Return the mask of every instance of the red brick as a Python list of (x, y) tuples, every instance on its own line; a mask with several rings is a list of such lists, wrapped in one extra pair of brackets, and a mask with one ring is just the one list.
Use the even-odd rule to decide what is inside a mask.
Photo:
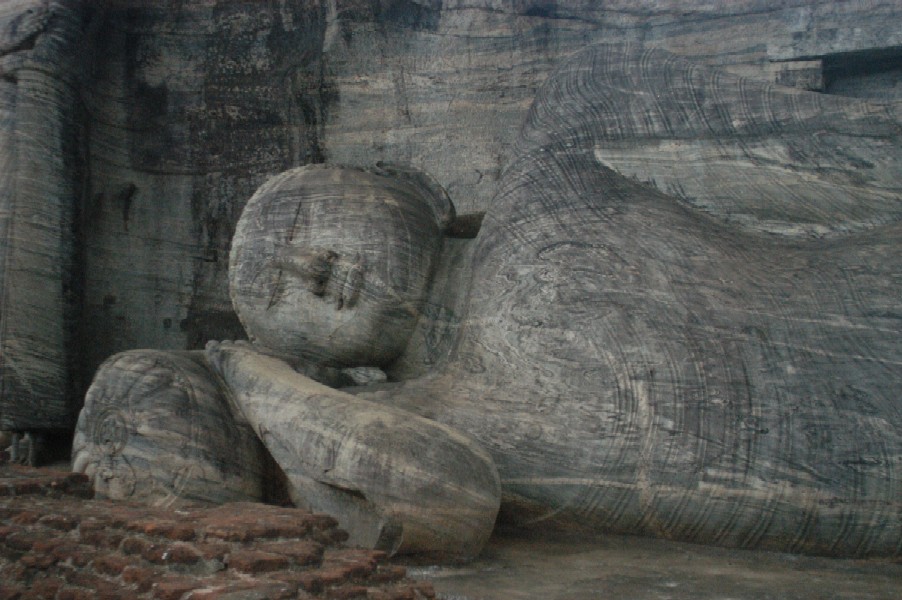
[(134, 512), (128, 507), (119, 506), (111, 503), (109, 505), (110, 509), (108, 516), (111, 527), (124, 528), (135, 518)]
[(115, 577), (120, 575), (125, 567), (129, 565), (130, 561), (124, 556), (120, 554), (106, 554), (95, 559), (92, 563), (93, 568), (99, 573)]
[(145, 560), (155, 564), (175, 564), (186, 565), (195, 564), (201, 560), (201, 554), (191, 544), (183, 543), (176, 543), (171, 545), (167, 544), (153, 544), (146, 548), (141, 555)]
[(147, 535), (164, 537), (176, 541), (193, 541), (196, 537), (196, 533), (194, 527), (190, 525), (167, 520), (143, 522), (142, 531)]
[(16, 562), (3, 569), (3, 578), (7, 581), (25, 581), (29, 576), (29, 571), (25, 566), (20, 563)]
[(390, 583), (400, 581), (406, 577), (406, 568), (401, 566), (391, 565), (379, 565), (374, 573), (370, 574), (369, 581), (376, 583)]
[(268, 575), (269, 578), (296, 584), (302, 590), (314, 594), (320, 593), (324, 587), (323, 581), (317, 572), (306, 572), (284, 571)]
[(326, 567), (339, 567), (349, 570), (351, 578), (364, 578), (374, 572), (377, 566), (377, 560), (383, 557), (384, 553), (377, 553), (369, 550), (347, 549), (349, 550), (331, 551), (325, 553), (323, 565)]
[(312, 515), (292, 509), (286, 509), (292, 511), (282, 514), (267, 515), (260, 523), (266, 529), (264, 537), (271, 538), (295, 538), (307, 536), (313, 528), (313, 523), (310, 518)]
[(53, 600), (62, 585), (62, 581), (55, 577), (51, 578), (36, 579), (32, 582), (28, 591), (23, 598), (23, 600)]
[(318, 513), (308, 514), (305, 520), (310, 524), (313, 529), (322, 530), (330, 529), (338, 527), (338, 521), (330, 515)]
[(153, 520), (144, 518), (135, 519), (133, 514), (129, 514), (129, 517), (124, 524), (124, 528), (128, 531), (143, 534), (145, 533), (146, 528), (153, 526), (154, 522)]
[(88, 516), (90, 517), (83, 518), (79, 524), (79, 531), (83, 533), (89, 531), (101, 531), (106, 530), (112, 527), (111, 523), (105, 519), (99, 519), (95, 516)]
[(7, 547), (15, 551), (24, 552), (30, 551), (35, 542), (39, 539), (34, 533), (23, 531), (16, 531), (6, 536), (4, 542)]
[[(79, 567), (83, 567), (90, 563), (98, 554), (97, 550), (93, 547), (79, 544), (74, 546), (67, 546), (66, 548), (71, 550), (67, 557), (73, 566)], [(59, 553), (60, 549), (58, 548), (55, 554)], [(60, 559), (61, 561), (66, 559)]]
[(325, 586), (330, 586), (342, 584), (350, 581), (353, 577), (355, 572), (353, 567), (346, 565), (340, 565), (330, 564), (317, 571), (317, 574)]
[(195, 545), (195, 546), (201, 554), (203, 558), (209, 560), (213, 559), (223, 561), (226, 554), (227, 554), (231, 551), (231, 545), (226, 543), (201, 543)]
[(89, 591), (70, 587), (62, 587), (57, 594), (57, 600), (93, 600), (93, 593)]
[(89, 590), (91, 591), (95, 600), (114, 600), (122, 597), (119, 586), (118, 585), (89, 572), (82, 570), (74, 570), (66, 573), (66, 580), (70, 585)]
[(19, 563), (28, 568), (43, 570), (50, 568), (57, 561), (49, 554), (30, 552), (19, 558)]
[(417, 600), (417, 594), (415, 590), (409, 586), (390, 588), (392, 589), (380, 590), (379, 594), (370, 593), (370, 597), (369, 600), (376, 600), (376, 596), (380, 600)]
[(34, 525), (40, 518), (42, 516), (40, 512), (28, 510), (21, 511), (10, 519), (12, 523), (23, 525)]
[(55, 514), (48, 514), (38, 519), (38, 523), (47, 527), (63, 531), (69, 531), (78, 526), (78, 520), (70, 516)]
[(68, 473), (61, 480), (50, 482), (50, 487), (58, 490), (61, 492), (83, 498), (91, 498), (93, 495), (89, 477), (83, 473)]
[(79, 528), (79, 539), (82, 544), (93, 546), (100, 548), (117, 548), (125, 537), (124, 534), (115, 529), (109, 530), (97, 529), (99, 530), (84, 530)]
[(431, 582), (422, 581), (412, 582), (411, 587), (422, 597), (428, 599), (434, 599), (436, 595), (433, 585)]
[(185, 594), (193, 590), (205, 587), (203, 584), (194, 579), (186, 577), (181, 577), (177, 578), (168, 578), (153, 585), (153, 597), (162, 600), (178, 600)]
[(175, 541), (192, 541), (196, 539), (197, 535), (195, 528), (193, 526), (184, 524), (176, 524), (161, 535), (162, 535), (168, 539)]
[(228, 558), (228, 564), (229, 568), (245, 573), (253, 574), (274, 571), (288, 568), (289, 562), (286, 557), (276, 554), (251, 550), (240, 550), (231, 553)]
[(152, 545), (150, 542), (138, 537), (131, 536), (126, 538), (121, 542), (120, 549), (123, 553), (131, 555), (138, 554), (142, 554), (150, 549)]
[(122, 579), (126, 584), (135, 586), (139, 592), (146, 592), (150, 590), (154, 582), (159, 578), (159, 574), (156, 570), (134, 565), (127, 565), (122, 570)]
[(247, 542), (261, 538), (304, 537), (312, 531), (335, 527), (337, 521), (325, 515), (314, 515), (298, 509), (290, 508), (282, 508), (246, 503), (235, 503), (208, 511), (202, 522), (208, 536), (231, 541)]
[(13, 481), (14, 495), (19, 496), (38, 494), (42, 491), (43, 485), (40, 480), (19, 480), (14, 482)]
[(284, 600), (297, 597), (297, 587), (280, 582), (274, 582), (254, 580), (234, 581), (218, 585), (213, 585), (191, 592), (185, 600)]
[(363, 599), (367, 598), (367, 588), (363, 586), (350, 585), (352, 586), (345, 586), (328, 590), (325, 597), (331, 600), (346, 600)]
[(330, 549), (326, 555), (326, 559), (330, 561), (358, 561), (362, 560), (372, 562), (373, 564), (384, 561), (387, 557), (387, 553), (383, 551), (361, 548), (344, 548), (340, 549)]
[(80, 547), (76, 542), (68, 540), (63, 540), (63, 542), (55, 545), (47, 552), (55, 558), (57, 562), (68, 562), (72, 557), (77, 555)]
[(168, 562), (175, 564), (186, 564), (184, 565), (195, 564), (201, 560), (201, 555), (193, 545), (185, 543), (175, 543), (170, 546)]
[(322, 544), (307, 540), (292, 541), (268, 542), (255, 545), (255, 549), (265, 552), (269, 552), (283, 555), (289, 558), (295, 564), (302, 566), (320, 564), (323, 556), (324, 550)]
[(238, 523), (216, 523), (209, 525), (206, 529), (206, 534), (208, 538), (219, 539), (229, 541), (247, 543), (259, 538), (263, 537), (266, 531), (262, 526)]
[(165, 564), (168, 558), (168, 546), (161, 544), (154, 544), (150, 543), (146, 545), (141, 553), (141, 557), (149, 562), (160, 565)]
[(346, 531), (335, 528), (332, 529), (318, 530), (314, 532), (312, 536), (314, 540), (328, 546), (331, 546), (344, 543), (349, 539), (349, 535)]
[(52, 537), (36, 540), (32, 547), (32, 551), (38, 553), (52, 554), (56, 548), (72, 542), (66, 538), (58, 537)]

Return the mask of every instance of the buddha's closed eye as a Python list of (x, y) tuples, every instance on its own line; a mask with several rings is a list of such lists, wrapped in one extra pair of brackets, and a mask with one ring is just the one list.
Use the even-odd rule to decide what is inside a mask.
[(306, 285), (308, 290), (315, 296), (334, 298), (336, 310), (340, 310), (353, 307), (359, 298), (364, 282), (364, 275), (366, 268), (366, 261), (363, 255), (356, 252), (351, 260), (332, 250), (313, 248), (300, 248), (286, 247), (278, 250), (272, 262), (272, 267), (278, 269), (277, 283), (270, 306), (278, 302), (281, 295), (284, 273), (300, 278)]

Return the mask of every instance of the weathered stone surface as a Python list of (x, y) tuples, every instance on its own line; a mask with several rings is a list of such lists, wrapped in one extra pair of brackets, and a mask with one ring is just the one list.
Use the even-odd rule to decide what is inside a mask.
[[(392, 363), (407, 344), (416, 321), (409, 316), (421, 311), (441, 243), (442, 229), (454, 219), (453, 209), (443, 190), (428, 180), (389, 170), (375, 172), (313, 165), (289, 171), (269, 180), (251, 198), (236, 229), (230, 256), (230, 291), (236, 311), (252, 341), (276, 353), (321, 366), (383, 366)], [(301, 332), (295, 325), (299, 321), (308, 324)], [(302, 301), (313, 294), (320, 302)]]
[[(296, 504), (335, 513), (357, 542), (394, 551), (472, 555), (486, 539), (497, 507), (493, 461), (459, 431), (474, 437), (489, 450), (500, 472), (511, 518), (525, 524), (566, 523), (729, 545), (857, 556), (898, 554), (902, 525), (896, 490), (902, 444), (893, 393), (899, 378), (897, 267), (902, 129), (895, 106), (814, 94), (746, 79), (639, 46), (616, 44), (588, 48), (555, 71), (533, 104), (499, 191), (474, 242), (448, 243), (441, 254), (433, 241), (450, 211), (427, 188), (405, 188), (404, 177), (331, 166), (295, 168), (267, 181), (248, 204), (237, 227), (231, 262), (233, 299), (255, 345), (211, 342), (205, 356), (285, 475)], [(327, 370), (378, 365), (410, 379), (348, 389), (357, 399), (298, 373), (331, 383)], [(408, 339), (425, 331), (451, 340), (422, 344)], [(428, 358), (423, 370), (394, 366)], [(455, 428), (446, 429), (411, 415), (419, 413)], [(407, 408), (411, 414), (361, 399)], [(433, 322), (414, 334), (418, 320)]]
[[(96, 368), (113, 353), (135, 348), (198, 349), (209, 339), (235, 339), (244, 335), (228, 299), (226, 255), (243, 204), (266, 178), (291, 167), (326, 161), (367, 167), (381, 161), (411, 165), (433, 175), (465, 216), (488, 208), (523, 117), (546, 76), (563, 58), (596, 41), (624, 41), (662, 48), (765, 80), (876, 98), (899, 98), (899, 6), (894, 0), (839, 2), (740, 0), (727, 3), (703, 0), (669, 3), (650, 0), (604, 2), (527, 0), (295, 0), (273, 4), (234, 0), (182, 4), (175, 8), (149, 0), (10, 0), (0, 8), (2, 70), (3, 201), (0, 210), (0, 254), (35, 264), (34, 273), (4, 266), (3, 276), (23, 278), (23, 285), (2, 285), (4, 301), (4, 405), (31, 407), (5, 410), (6, 427), (67, 427)], [(29, 198), (51, 198), (41, 209), (44, 229), (28, 223)], [(16, 155), (18, 145), (30, 157), (27, 163)]]
[(486, 452), (467, 437), (447, 427), (404, 411), (390, 409), (324, 386), (294, 371), (283, 361), (261, 354), (248, 344), (210, 343), (206, 351), (210, 362), (234, 394), (236, 404), (285, 473), (294, 504), (338, 516), (343, 529), (349, 530), (351, 543), (394, 553), (415, 553), (447, 559), (469, 558), (478, 554), (492, 532), (500, 500), (500, 488), (494, 464)]
[(895, 104), (883, 105), (836, 96), (807, 93), (728, 76), (717, 70), (697, 68), (693, 63), (662, 51), (650, 51), (636, 45), (602, 45), (557, 69), (530, 110), (521, 143), (536, 148), (569, 142), (577, 150), (591, 150), (600, 166), (649, 185), (687, 204), (745, 229), (805, 237), (854, 232), (897, 221), (902, 214), (902, 184), (897, 177), (902, 163), (900, 112)]
[[(79, 420), (72, 468), (90, 474), (100, 494), (114, 498), (166, 503), (186, 500), (223, 502), (260, 488), (262, 457), (241, 449), (243, 443), (255, 450), (244, 420), (252, 426), (284, 474), (292, 501), (299, 506), (339, 515), (352, 543), (402, 553), (428, 554), (446, 559), (475, 557), (492, 531), (501, 498), (496, 470), (486, 452), (469, 439), (434, 422), (358, 400), (300, 375), (279, 359), (259, 353), (249, 346), (224, 343), (208, 344), (205, 365), (202, 355), (141, 350), (117, 355), (98, 371)], [(231, 288), (239, 316), (257, 345), (317, 374), (340, 373), (341, 366), (388, 365), (400, 355), (411, 335), (427, 291), (441, 244), (440, 232), (453, 218), (452, 206), (439, 186), (414, 172), (384, 168), (373, 171), (307, 165), (270, 179), (247, 205), (233, 242)], [(213, 534), (227, 540), (242, 539), (254, 532), (243, 524)]]
[(185, 349), (202, 348), (207, 339), (240, 337), (244, 335), (228, 299), (227, 262), (229, 244), (241, 206), (267, 176), (299, 164), (322, 161), (319, 143), (328, 89), (321, 67), (322, 19), (319, 1), (307, 0), (274, 4), (239, 1), (185, 3), (176, 8), (150, 0), (111, 0), (92, 4), (90, 38), (94, 40), (93, 69), (84, 86), (90, 117), (90, 186), (85, 194), (83, 339), (89, 340), (83, 360), (86, 382), (102, 361), (115, 352), (141, 347)]
[(22, 430), (63, 428), (71, 424), (73, 413), (70, 398), (72, 319), (78, 307), (75, 289), (79, 284), (73, 246), (84, 161), (79, 142), (85, 121), (76, 101), (79, 91), (79, 50), (88, 41), (81, 36), (84, 17), (81, 2), (60, 0), (13, 0), (0, 6), (0, 429)]
[[(301, 0), (272, 4), (234, 0), (182, 4), (176, 10), (149, 0), (108, 0), (86, 3), (53, 1), (81, 18), (79, 50), (42, 58), (42, 73), (70, 72), (75, 82), (57, 93), (60, 111), (71, 111), (83, 152), (64, 154), (77, 173), (41, 177), (44, 186), (60, 186), (60, 208), (77, 211), (77, 253), (60, 250), (84, 277), (83, 285), (73, 288), (80, 350), (69, 365), (59, 349), (48, 355), (59, 382), (72, 372), (76, 389), (84, 390), (97, 367), (113, 353), (138, 347), (199, 350), (208, 339), (235, 339), (244, 335), (228, 299), (226, 256), (243, 205), (266, 177), (292, 167), (321, 161), (368, 166), (380, 161), (412, 165), (435, 176), (464, 215), (488, 209), (523, 117), (544, 79), (565, 57), (596, 41), (626, 41), (667, 49), (707, 63), (734, 66), (744, 74), (787, 84), (785, 64), (822, 62), (797, 82), (810, 88), (820, 75), (826, 90), (891, 97), (899, 79), (891, 58), (901, 36), (898, 4), (892, 0), (823, 3), (807, 0), (661, 3), (655, 0), (604, 2), (548, 2), (544, 0), (339, 0), (327, 2)], [(40, 124), (45, 142), (71, 137), (55, 107)], [(3, 3), (12, 21), (23, 2)], [(56, 307), (40, 317), (63, 319)], [(75, 88), (79, 102), (62, 101)], [(864, 67), (877, 64), (890, 65), (873, 72)]]
[[(272, 332), (243, 315), (250, 334), (277, 353), (312, 363), (304, 372), (333, 384), (362, 367), (365, 381), (406, 380), (404, 385), (368, 385), (363, 392), (445, 421), (490, 447), (511, 497), (550, 518), (587, 514), (603, 526), (723, 543), (854, 554), (898, 553), (898, 414), (891, 399), (898, 380), (898, 107), (796, 93), (722, 75), (643, 48), (664, 48), (765, 81), (883, 100), (899, 98), (899, 6), (893, 1), (838, 3), (743, 1), (728, 3), (595, 2), (368, 0), (266, 4), (221, 1), (168, 6), (146, 0), (13, 2), (0, 7), (0, 428), (26, 430), (69, 426), (67, 391), (117, 349), (200, 347), (207, 339), (244, 335), (226, 292), (226, 251), (245, 199), (269, 175), (313, 161), (366, 165), (388, 159), (431, 172), (466, 214), (489, 211), (478, 242), (448, 241), (427, 268), (422, 253), (407, 255), (419, 284), (434, 272), (430, 299), (420, 304), (402, 296), (393, 322), (383, 314), (344, 330), (342, 320), (306, 309), (308, 339), (290, 337), (292, 296)], [(203, 481), (201, 497), (218, 486), (230, 430), (199, 452), (190, 409), (173, 411), (158, 433), (188, 425), (188, 433), (147, 439), (193, 464), (212, 464), (213, 477), (149, 477), (167, 494), (187, 480)], [(131, 431), (121, 448), (119, 414), (108, 428), (101, 392), (90, 398), (75, 453), (85, 454), (85, 439), (101, 450), (78, 464), (125, 464), (123, 449), (150, 457)], [(316, 289), (312, 295), (353, 306), (356, 274), (394, 260), (390, 245), (366, 263), (325, 261), (352, 294)], [(197, 361), (198, 398), (221, 425), (235, 416)], [(548, 74), (570, 53), (601, 38), (617, 44), (587, 53), (555, 72), (534, 104), (518, 147), (516, 126)], [(110, 387), (135, 415), (156, 389)], [(177, 381), (161, 385), (167, 402), (184, 407), (194, 397)], [(294, 231), (284, 210), (275, 224), (249, 232), (250, 240)], [(260, 391), (254, 365), (230, 383), (237, 392)], [(389, 325), (377, 353), (348, 345)], [(285, 375), (281, 397), (305, 396), (309, 381)], [(385, 214), (366, 214), (356, 232), (387, 231)], [(132, 489), (126, 468), (93, 472)], [(436, 244), (440, 223), (424, 228), (423, 245)], [(282, 274), (299, 257), (272, 256)], [(265, 413), (253, 424), (262, 438), (269, 424)], [(885, 519), (882, 534), (867, 521)], [(411, 273), (388, 264), (385, 274)], [(73, 338), (85, 349), (72, 357)]]
[[(229, 407), (227, 396), (203, 361), (203, 353), (147, 351), (122, 352), (103, 364), (87, 396), (76, 428), (72, 457), (73, 471), (87, 473), (98, 497), (139, 500), (158, 505), (168, 505), (179, 502), (199, 502), (216, 503), (261, 499), (264, 450), (248, 426), (237, 419)], [(189, 532), (177, 530), (174, 523), (157, 533), (183, 539)]]
[[(664, 49), (705, 64), (735, 67), (741, 74), (784, 84), (789, 81), (780, 77), (787, 62), (827, 59), (840, 63), (884, 48), (895, 49), (896, 65), (902, 31), (898, 19), (899, 6), (892, 0), (861, 2), (831, 2), (739, 0), (729, 2), (636, 0), (605, 1), (489, 0), (402, 1), (387, 3), (392, 9), (379, 11), (375, 3), (338, 1), (328, 13), (323, 56), (325, 71), (336, 93), (329, 107), (322, 143), (326, 159), (334, 163), (367, 166), (378, 160), (411, 164), (432, 174), (447, 190), (461, 214), (486, 210), (496, 192), (501, 173), (523, 117), (547, 75), (568, 56), (595, 42), (627, 42)], [(863, 95), (880, 76), (899, 82), (899, 69), (888, 65), (841, 91)], [(864, 76), (866, 60), (858, 63), (858, 73)], [(808, 88), (812, 78), (794, 80)], [(886, 94), (892, 86), (877, 85)], [(823, 73), (810, 75), (823, 80)]]
[[(456, 342), (435, 375), (359, 395), (425, 414), (474, 436), (492, 452), (513, 519), (523, 524), (571, 522), (701, 542), (840, 555), (898, 555), (902, 536), (898, 490), (902, 449), (896, 390), (902, 377), (899, 332), (899, 190), (888, 173), (899, 171), (902, 130), (896, 109), (765, 86), (707, 70), (658, 52), (601, 46), (582, 53), (560, 69), (537, 98), (512, 162), (475, 243), (469, 302)], [(721, 194), (731, 181), (708, 180), (695, 198), (671, 196), (612, 169), (611, 140), (625, 139), (635, 131), (678, 131), (680, 141), (717, 133), (722, 125), (768, 150), (788, 143), (784, 136), (838, 133), (849, 156), (884, 147), (878, 162), (854, 175), (832, 147), (792, 141), (810, 152), (807, 161), (784, 172), (737, 149), (719, 156), (750, 186), (760, 188), (763, 211), (774, 210), (788, 227), (768, 228), (770, 217), (730, 220), (730, 212), (756, 198), (733, 193), (734, 202), (695, 206), (696, 198)], [(659, 73), (660, 81), (695, 82), (686, 89), (661, 87), (658, 110), (642, 110), (624, 90), (639, 89), (648, 73)], [(835, 175), (862, 203), (827, 202), (817, 177)], [(813, 213), (840, 226), (823, 238), (798, 236), (794, 227), (806, 232)], [(794, 189), (786, 205), (773, 191), (810, 167), (811, 186)], [(650, 152), (645, 169), (682, 169)], [(695, 99), (688, 90), (708, 90)]]

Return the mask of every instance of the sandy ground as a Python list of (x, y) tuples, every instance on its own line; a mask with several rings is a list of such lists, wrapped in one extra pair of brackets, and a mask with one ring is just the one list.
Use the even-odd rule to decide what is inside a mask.
[(409, 567), (409, 575), (432, 580), (439, 598), (447, 600), (508, 600), (531, 599), (568, 600), (613, 599), (658, 600), (752, 600), (801, 599), (902, 600), (902, 562), (885, 560), (842, 560), (775, 553), (731, 550), (629, 536), (609, 536), (589, 542), (553, 541), (508, 535), (495, 537), (478, 561), (459, 567)]

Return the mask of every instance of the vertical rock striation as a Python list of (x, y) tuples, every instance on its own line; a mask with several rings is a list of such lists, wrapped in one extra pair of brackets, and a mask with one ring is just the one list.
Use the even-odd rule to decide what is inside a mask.
[(69, 387), (72, 320), (78, 293), (74, 286), (74, 227), (80, 189), (79, 148), (80, 113), (78, 106), (78, 50), (82, 34), (83, 14), (80, 1), (11, 2), (3, 8), (0, 36), (0, 172), (0, 428), (17, 430), (62, 428), (70, 425)]

